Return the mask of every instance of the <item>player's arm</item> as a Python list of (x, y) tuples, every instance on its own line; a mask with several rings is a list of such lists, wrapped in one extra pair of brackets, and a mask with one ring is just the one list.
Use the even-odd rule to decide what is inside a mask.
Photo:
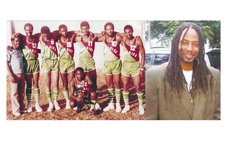
[(38, 40), (40, 40), (41, 34), (42, 33), (37, 33), (33, 35), (34, 38)]
[(118, 42), (122, 44), (123, 44), (123, 37), (119, 35), (121, 34), (116, 33), (116, 37), (117, 41)]
[(98, 42), (103, 42), (106, 36), (105, 33), (105, 31), (100, 32), (102, 33), (94, 33), (96, 41), (95, 39), (95, 41)]
[(59, 40), (60, 36), (59, 37), (59, 32), (60, 31), (56, 30), (52, 32), (51, 33), (50, 38), (54, 40), (56, 42)]
[(75, 42), (80, 42), (81, 38), (82, 35), (83, 37), (83, 33), (79, 30), (77, 31), (75, 31), (75, 36), (76, 34), (74, 41)]
[(121, 38), (125, 37), (125, 33), (117, 33), (117, 35), (123, 37)]
[(71, 40), (74, 44), (76, 42), (75, 39), (77, 35), (76, 35), (75, 31), (68, 31), (67, 33), (67, 37), (70, 37)]
[(122, 37), (121, 44), (124, 45), (125, 40), (126, 42), (127, 36), (123, 35), (124, 36), (120, 36)]
[(144, 71), (145, 69), (145, 49), (142, 41), (140, 37), (138, 35), (137, 39), (137, 43), (139, 47), (140, 51), (141, 58), (140, 63), (141, 70)]

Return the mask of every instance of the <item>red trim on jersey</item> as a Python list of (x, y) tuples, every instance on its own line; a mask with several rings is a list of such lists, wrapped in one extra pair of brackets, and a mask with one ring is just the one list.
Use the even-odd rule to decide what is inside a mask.
[(124, 44), (130, 56), (136, 60), (137, 61), (139, 61), (139, 49), (137, 45), (136, 44), (136, 38), (135, 38), (132, 44), (131, 45), (131, 46), (127, 44), (126, 45), (126, 41), (125, 39)]
[(83, 37), (81, 37), (81, 42), (84, 46), (84, 48), (85, 46), (87, 50), (90, 54), (92, 58), (94, 53), (95, 47), (95, 41), (90, 40), (86, 42), (83, 40)]
[(32, 43), (28, 43), (26, 39), (26, 36), (23, 41), (23, 45), (30, 49), (30, 51), (34, 54), (37, 59), (38, 57), (38, 39), (34, 38), (33, 39)]
[(53, 39), (47, 40), (43, 40), (42, 38), (42, 40), (46, 46), (48, 46), (49, 49), (57, 56), (58, 56), (58, 53), (57, 48), (55, 42), (55, 40)]
[(107, 38), (105, 38), (104, 42), (113, 54), (119, 59), (120, 57), (120, 43), (118, 44), (116, 40), (116, 36), (115, 36), (112, 41), (113, 42), (109, 42), (105, 39)]
[(61, 39), (58, 41), (62, 46), (63, 47), (65, 48), (71, 57), (74, 57), (74, 47), (73, 43), (70, 38), (67, 38), (67, 42), (65, 43), (63, 43)]

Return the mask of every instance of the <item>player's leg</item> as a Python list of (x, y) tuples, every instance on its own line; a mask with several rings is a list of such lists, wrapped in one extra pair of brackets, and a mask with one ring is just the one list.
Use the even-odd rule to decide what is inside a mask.
[(72, 78), (73, 80), (74, 75), (74, 71), (70, 71), (72, 72), (67, 73), (67, 82), (66, 86), (67, 84), (67, 89), (63, 90), (63, 95), (66, 101), (66, 107), (64, 108), (69, 109), (71, 108), (70, 105), (69, 93), (68, 88), (68, 82), (71, 82)]
[(121, 94), (121, 88), (120, 90), (121, 86), (121, 74), (119, 73), (117, 74), (113, 74), (113, 79), (115, 91), (116, 105), (116, 112), (120, 112), (121, 110), (120, 102)]
[(141, 82), (140, 75), (135, 75), (137, 76), (132, 77), (134, 83), (134, 87), (135, 87), (138, 100), (139, 106), (139, 114), (143, 115), (144, 114), (143, 99), (143, 93), (141, 87)]
[(129, 111), (130, 110), (129, 101), (129, 88), (130, 76), (127, 76), (122, 74), (122, 81), (123, 87), (123, 91), (122, 95), (123, 93), (123, 98), (125, 105), (124, 110), (123, 108), (122, 113), (125, 113)]
[(36, 73), (34, 73), (33, 76), (33, 83), (34, 81), (33, 87), (33, 91), (35, 102), (35, 110), (38, 112), (42, 112), (43, 111), (41, 107), (40, 106), (39, 102), (40, 96), (39, 81), (40, 73), (38, 72)]
[(114, 92), (113, 79), (113, 75), (111, 74), (107, 74), (105, 75), (106, 81), (106, 82), (108, 89), (108, 99), (109, 101), (108, 106), (103, 109), (103, 111), (109, 111), (110, 109), (114, 109), (114, 99), (113, 101), (114, 97)]
[(31, 98), (32, 88), (31, 90), (32, 86), (32, 82), (33, 76), (32, 74), (25, 74), (26, 86), (26, 91), (27, 105), (27, 110), (28, 112), (32, 112)]

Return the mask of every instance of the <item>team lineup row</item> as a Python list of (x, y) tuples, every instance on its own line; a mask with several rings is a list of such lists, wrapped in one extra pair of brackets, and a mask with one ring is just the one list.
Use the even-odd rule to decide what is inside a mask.
[[(33, 34), (33, 25), (29, 23), (24, 25), (25, 35), (16, 32), (12, 21), (11, 24), (12, 35), (11, 40), (12, 46), (9, 46), (7, 50), (7, 68), (9, 73), (11, 85), (11, 107), (13, 115), (18, 116), (23, 113), (32, 111), (31, 96), (32, 92), (34, 94), (35, 104), (35, 109), (38, 113), (43, 111), (39, 104), (40, 93), (39, 84), (39, 77), (40, 67), (38, 57), (39, 55), (41, 58), (41, 69), (44, 73), (46, 80), (45, 90), (49, 106), (47, 110), (49, 112), (60, 109), (57, 99), (59, 92), (59, 76), (60, 74), (63, 86), (62, 93), (66, 101), (66, 109), (72, 108), (79, 112), (85, 108), (89, 108), (93, 115), (98, 114), (101, 110), (100, 106), (97, 102), (98, 93), (97, 86), (97, 77), (94, 58), (95, 43), (99, 42), (103, 43), (103, 47), (104, 64), (103, 71), (105, 75), (106, 84), (108, 89), (108, 95), (109, 103), (102, 111), (107, 111), (116, 108), (116, 112), (126, 113), (130, 110), (129, 101), (129, 84), (131, 78), (135, 87), (139, 105), (139, 114), (144, 115), (143, 98), (143, 92), (140, 86), (140, 80), (141, 76), (144, 76), (145, 55), (145, 51), (142, 40), (139, 36), (133, 36), (133, 27), (129, 25), (124, 26), (124, 32), (120, 33), (114, 31), (114, 24), (110, 22), (104, 24), (104, 32), (98, 33), (94, 33), (90, 31), (90, 24), (86, 21), (81, 22), (79, 31), (68, 31), (67, 25), (61, 24), (58, 29), (58, 30), (51, 32), (48, 26), (43, 26), (40, 33)], [(75, 50), (79, 50), (79, 59), (78, 61), (79, 67), (75, 67), (74, 54)], [(126, 106), (121, 110), (120, 100), (122, 96)], [(24, 93), (26, 94), (27, 102), (27, 107), (25, 110), (24, 97)], [(125, 52), (122, 54), (123, 60), (120, 59), (121, 51), (121, 44)], [(74, 47), (75, 42), (79, 42), (79, 48)]]

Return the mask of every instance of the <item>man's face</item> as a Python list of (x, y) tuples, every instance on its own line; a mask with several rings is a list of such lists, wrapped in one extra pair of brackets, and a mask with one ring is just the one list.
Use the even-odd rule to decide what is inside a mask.
[(33, 28), (30, 26), (26, 26), (25, 29), (26, 36), (28, 36), (28, 37), (32, 36), (33, 32)]
[(182, 38), (186, 30), (186, 28), (183, 32), (180, 39), (179, 45), (178, 49), (179, 47), (179, 52), (180, 58), (182, 63), (192, 64), (197, 57), (198, 57), (199, 49), (200, 49), (199, 44), (199, 40), (197, 32), (194, 29), (190, 28), (189, 29), (183, 39)]
[(113, 35), (114, 29), (111, 25), (107, 25), (105, 29), (105, 31), (108, 36), (112, 36)]
[(20, 41), (18, 37), (15, 37), (13, 41), (12, 42), (13, 49), (19, 49), (20, 45), (19, 47), (20, 44)]
[(67, 28), (63, 27), (61, 28), (60, 28), (59, 32), (61, 36), (62, 36), (66, 37), (67, 33)]
[(125, 32), (125, 34), (128, 39), (132, 39), (133, 35), (133, 31), (130, 29), (125, 29), (124, 34)]
[(89, 33), (90, 28), (87, 26), (83, 26), (81, 27), (81, 31), (84, 35), (88, 35)]
[(77, 72), (76, 70), (76, 77), (78, 81), (82, 81), (83, 80), (84, 74), (82, 71), (78, 70)]
[(48, 38), (48, 34), (46, 33), (42, 33), (42, 35), (41, 33), (42, 39), (47, 40)]

